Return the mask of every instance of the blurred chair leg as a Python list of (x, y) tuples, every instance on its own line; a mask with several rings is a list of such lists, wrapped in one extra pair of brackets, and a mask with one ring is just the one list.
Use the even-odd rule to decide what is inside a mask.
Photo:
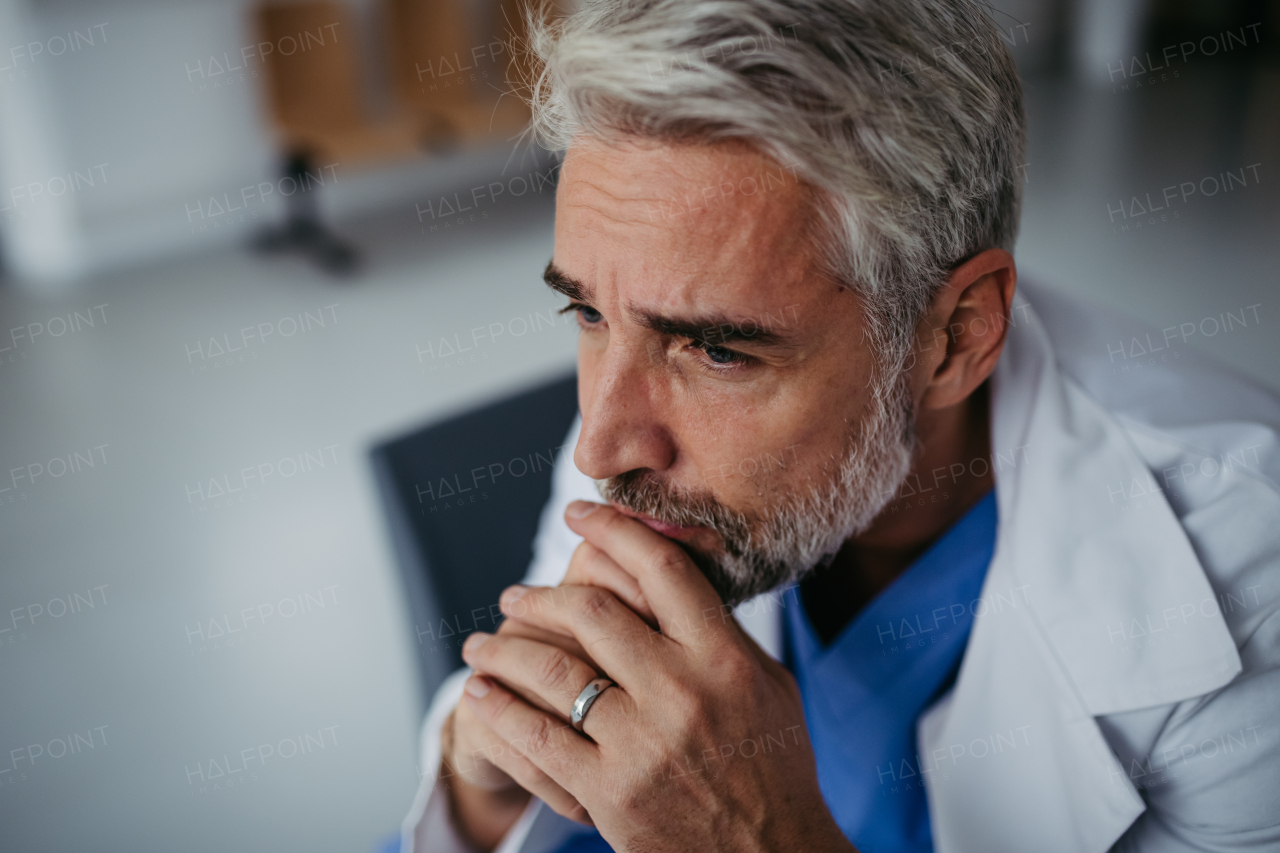
[(360, 259), (357, 250), (324, 226), (320, 219), (317, 205), (312, 192), (302, 190), (308, 179), (308, 169), (312, 164), (310, 156), (305, 151), (295, 150), (286, 157), (284, 174), (294, 180), (300, 189), (288, 197), (285, 223), (260, 232), (251, 243), (256, 250), (267, 253), (286, 252), (298, 252), (308, 257), (326, 272), (340, 275), (352, 272)]

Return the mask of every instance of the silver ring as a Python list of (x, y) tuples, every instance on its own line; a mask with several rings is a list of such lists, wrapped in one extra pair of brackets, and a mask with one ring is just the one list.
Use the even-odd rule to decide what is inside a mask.
[(571, 713), (571, 722), (576, 731), (583, 732), (584, 719), (592, 705), (602, 692), (612, 686), (616, 686), (615, 682), (605, 677), (599, 677), (594, 679), (581, 691), (573, 705)]

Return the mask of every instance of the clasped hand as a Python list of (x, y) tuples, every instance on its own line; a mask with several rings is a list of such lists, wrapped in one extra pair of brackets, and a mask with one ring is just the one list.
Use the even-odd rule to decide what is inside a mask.
[[(799, 693), (792, 676), (747, 636), (681, 546), (608, 506), (577, 501), (565, 514), (568, 525), (585, 539), (574, 554), (563, 585), (555, 588), (511, 587), (499, 601), (506, 619), (496, 634), (474, 634), (463, 647), (464, 660), (474, 669), (457, 714), (487, 729), (470, 740), (494, 744), (470, 769), (472, 783), (496, 788), (508, 777), (563, 815), (596, 826), (615, 850), (676, 851), (851, 850), (822, 801)], [(584, 737), (568, 724), (573, 702), (587, 684), (601, 673), (617, 683), (598, 697), (584, 720)]]

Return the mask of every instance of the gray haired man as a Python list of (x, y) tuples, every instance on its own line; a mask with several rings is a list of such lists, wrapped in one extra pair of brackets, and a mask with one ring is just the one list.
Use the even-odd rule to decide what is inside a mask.
[(579, 418), (561, 462), (527, 582), (504, 593), (502, 628), (467, 640), (464, 670), (441, 687), (424, 727), (425, 783), (404, 828), (404, 849), (535, 851), (1231, 851), (1280, 849), (1280, 523), (1280, 403), (1227, 373), (1180, 360), (1178, 371), (1155, 365), (1138, 381), (1105, 370), (1105, 344), (1135, 329), (1047, 292), (1015, 293), (1014, 247), (1024, 158), (1020, 82), (988, 13), (971, 0), (602, 0), (531, 36), (543, 70), (532, 89), (534, 129), (548, 146), (566, 151), (558, 193), (554, 256), (544, 275), (579, 318)]

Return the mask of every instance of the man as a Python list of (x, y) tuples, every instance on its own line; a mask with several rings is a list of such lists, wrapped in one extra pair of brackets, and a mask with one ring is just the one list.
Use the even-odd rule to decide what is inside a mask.
[(565, 152), (548, 284), (566, 296), (579, 321), (579, 420), (556, 475), (527, 584), (504, 593), (502, 629), (467, 640), (464, 670), (443, 685), (424, 726), (424, 786), (403, 830), (405, 850), (1160, 851), (1280, 849), (1280, 579), (1279, 404), (1270, 396), (1187, 357), (1135, 377), (1111, 372), (1105, 346), (1142, 332), (1047, 293), (1015, 294), (1014, 244), (1023, 161), (1020, 92), (1013, 64), (986, 14), (968, 0), (613, 0), (588, 5), (556, 30), (533, 30), (545, 70), (535, 91), (535, 129)]

